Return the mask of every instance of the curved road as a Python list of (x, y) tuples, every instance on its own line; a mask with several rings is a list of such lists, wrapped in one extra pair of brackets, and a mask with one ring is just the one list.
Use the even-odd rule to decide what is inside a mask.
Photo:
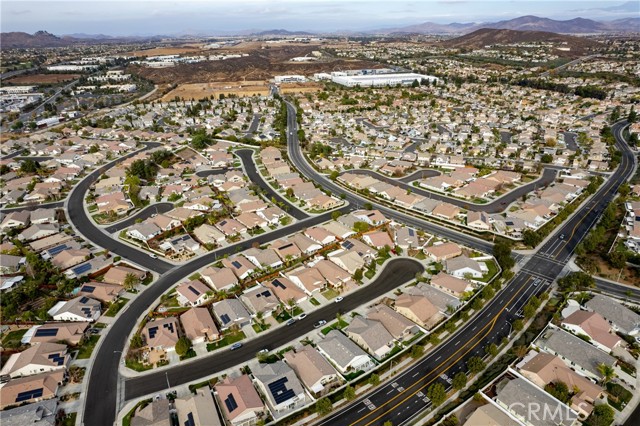
[[(400, 180), (391, 178), (372, 170), (363, 169), (351, 170), (340, 173), (352, 173), (370, 176), (387, 183), (395, 185), (419, 195), (449, 203), (468, 210), (475, 211), (480, 211), (488, 213), (502, 213), (510, 204), (519, 199), (524, 195), (532, 192), (534, 188), (543, 186), (549, 184), (555, 180), (557, 173), (556, 169), (545, 168), (541, 177), (534, 181), (530, 182), (515, 189), (487, 204), (479, 204), (457, 198), (447, 196), (437, 192), (431, 191), (411, 185), (408, 180)], [(409, 177), (412, 177), (422, 172), (418, 171)], [(425, 176), (430, 176), (426, 174), (431, 170), (425, 170)], [(431, 176), (436, 176), (432, 173)]]
[(156, 214), (160, 214), (165, 213), (173, 209), (174, 207), (173, 203), (169, 202), (159, 202), (148, 206), (138, 212), (134, 215), (104, 228), (105, 231), (112, 234), (128, 227), (136, 223), (137, 220), (144, 220)]

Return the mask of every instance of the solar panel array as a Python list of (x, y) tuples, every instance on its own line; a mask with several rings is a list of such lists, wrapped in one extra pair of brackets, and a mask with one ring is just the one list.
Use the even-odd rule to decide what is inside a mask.
[(354, 243), (350, 241), (345, 241), (342, 243), (342, 247), (348, 250), (354, 247)]
[(63, 244), (56, 247), (47, 250), (47, 252), (50, 256), (54, 256), (70, 247), (65, 244)]
[(85, 317), (87, 318), (91, 318), (93, 314), (92, 312), (92, 308), (88, 307), (82, 307), (81, 310)]
[(273, 285), (280, 288), (285, 289), (287, 288), (285, 287), (279, 279), (276, 279), (272, 281)]
[(152, 339), (154, 338), (157, 333), (158, 329), (158, 327), (156, 326), (152, 327), (151, 326), (148, 330), (149, 337)]
[(18, 394), (15, 400), (16, 403), (30, 400), (36, 398), (42, 397), (43, 395), (43, 388), (38, 388), (38, 389), (21, 392)]
[(85, 285), (79, 290), (82, 292), (89, 293), (93, 293), (96, 287), (94, 286)]
[(85, 304), (83, 303), (87, 303), (89, 300), (89, 298), (85, 296), (83, 296), (80, 300), (79, 302)]
[(232, 265), (236, 268), (238, 269), (242, 266), (240, 262), (236, 261), (232, 261)]
[(256, 298), (264, 297), (268, 297), (272, 295), (271, 294), (269, 290), (264, 290), (266, 291), (261, 292), (256, 295)]
[(62, 354), (56, 353), (58, 354), (50, 354), (47, 359), (51, 359), (53, 363), (59, 366), (63, 364), (64, 362), (64, 357)]
[(268, 387), (277, 405), (285, 401), (294, 397), (296, 395), (292, 389), (287, 389), (286, 385), (285, 385), (288, 381), (288, 377), (284, 377), (269, 384)]
[(187, 414), (187, 419), (184, 424), (184, 426), (197, 426), (194, 419), (192, 411)]
[(293, 243), (288, 243), (290, 244), (287, 244), (283, 246), (282, 246), (278, 249), (281, 250), (289, 248), (293, 246)]
[(411, 228), (409, 228), (408, 231), (409, 236), (412, 236), (413, 238), (414, 234), (414, 230)]
[(227, 324), (232, 321), (231, 320), (230, 317), (226, 314), (224, 314), (220, 316), (220, 318), (223, 323), (223, 324)]
[(169, 330), (172, 333), (174, 333), (174, 324), (172, 323), (165, 323), (163, 326), (164, 328)]
[(88, 271), (92, 268), (91, 264), (87, 263), (86, 263), (72, 269), (72, 270), (74, 273), (74, 274), (78, 275)]
[(58, 332), (58, 328), (39, 328), (35, 331), (34, 337), (52, 337), (56, 336)]
[(233, 412), (238, 406), (238, 405), (233, 395), (234, 394), (229, 394), (225, 400), (224, 401), (226, 406), (229, 413)]
[(201, 293), (196, 289), (190, 285), (189, 284), (188, 289), (197, 296), (199, 296)]

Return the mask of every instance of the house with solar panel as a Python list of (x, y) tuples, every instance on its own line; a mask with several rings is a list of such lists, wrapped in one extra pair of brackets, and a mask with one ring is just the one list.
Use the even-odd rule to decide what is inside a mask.
[(171, 252), (176, 254), (187, 253), (194, 253), (200, 249), (200, 243), (195, 240), (188, 234), (183, 234), (168, 239), (162, 242), (158, 247), (166, 252)]
[(30, 347), (22, 352), (16, 354), (12, 354), (0, 371), (0, 376), (6, 376), (15, 378), (37, 374), (44, 372), (50, 372), (59, 370), (66, 371), (71, 359), (70, 355), (67, 352), (67, 346), (63, 344), (53, 343), (42, 343)]
[(113, 259), (109, 258), (105, 255), (100, 255), (80, 264), (69, 269), (64, 272), (66, 276), (71, 279), (75, 278), (79, 278), (90, 275), (95, 275), (101, 272), (106, 270), (113, 263)]
[(394, 229), (394, 240), (396, 245), (404, 250), (415, 249), (422, 249), (425, 243), (420, 241), (420, 240), (415, 229), (410, 227), (399, 227)]
[(0, 409), (4, 410), (8, 407), (37, 402), (56, 397), (59, 386), (63, 383), (65, 372), (61, 370), (58, 370), (53, 372), (34, 375), (12, 379), (4, 383), (0, 384)]
[(253, 247), (243, 251), (243, 256), (260, 268), (270, 267), (271, 268), (277, 268), (283, 265), (282, 261), (275, 251), (275, 250), (269, 248), (265, 249), (255, 248)]
[(48, 313), (55, 321), (81, 321), (92, 322), (98, 319), (101, 314), (101, 303), (98, 301), (85, 296), (80, 296), (67, 301), (60, 301), (49, 310)]
[(181, 306), (190, 306), (192, 307), (199, 306), (207, 302), (209, 298), (214, 295), (212, 289), (200, 281), (198, 280), (194, 280), (186, 282), (180, 284), (176, 287), (177, 299)]
[(52, 247), (44, 250), (40, 253), (41, 257), (46, 260), (54, 257), (61, 252), (67, 250), (76, 250), (82, 247), (80, 243), (74, 240), (69, 240), (71, 241), (64, 242), (60, 244), (56, 244)]
[(266, 286), (271, 289), (279, 300), (286, 302), (292, 299), (297, 303), (299, 303), (308, 299), (308, 295), (295, 284), (289, 278), (281, 276), (267, 283)]
[(252, 323), (251, 315), (239, 299), (232, 298), (230, 299), (225, 299), (213, 304), (214, 315), (219, 322), (223, 331), (233, 327), (241, 328)]
[(265, 415), (266, 408), (256, 389), (255, 389), (249, 376), (244, 374), (238, 377), (228, 377), (214, 385), (214, 394), (215, 394), (224, 417), (232, 426), (241, 426), (254, 424)]
[(211, 426), (224, 426), (220, 420), (215, 405), (212, 394), (207, 386), (206, 390), (205, 388), (196, 390), (196, 394), (185, 398), (179, 398), (175, 399), (174, 404), (178, 419), (178, 424), (188, 426), (204, 425)]
[(292, 368), (282, 361), (268, 364), (264, 363), (260, 363), (252, 369), (255, 384), (265, 396), (267, 404), (274, 417), (280, 417), (295, 409), (304, 405), (310, 399), (307, 395), (301, 383)]
[(30, 328), (23, 336), (21, 340), (21, 344), (29, 344), (33, 345), (45, 342), (65, 342), (70, 345), (74, 346), (78, 345), (87, 334), (89, 327), (89, 322), (71, 322), (67, 323), (46, 323), (42, 325), (37, 325)]
[(222, 259), (222, 263), (224, 267), (231, 269), (238, 279), (242, 280), (246, 278), (256, 270), (256, 266), (242, 255), (237, 255), (230, 258)]
[(178, 320), (174, 317), (168, 317), (149, 322), (143, 328), (142, 333), (145, 343), (150, 349), (155, 349), (167, 351), (171, 351), (175, 350), (175, 346), (180, 337), (179, 332), (179, 325)]
[(240, 297), (240, 299), (249, 310), (254, 318), (258, 312), (262, 313), (263, 317), (271, 316), (280, 304), (280, 302), (269, 288), (258, 285), (244, 292)]
[(77, 296), (87, 296), (107, 304), (111, 303), (116, 299), (124, 292), (124, 288), (119, 285), (100, 282), (92, 281), (79, 286)]

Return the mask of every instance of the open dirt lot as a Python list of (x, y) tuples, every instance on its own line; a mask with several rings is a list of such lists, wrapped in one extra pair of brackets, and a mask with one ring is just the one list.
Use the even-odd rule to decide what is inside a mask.
[(224, 94), (225, 96), (234, 95), (238, 97), (260, 95), (268, 95), (269, 89), (266, 81), (246, 81), (244, 82), (222, 82), (200, 83), (192, 83), (182, 84), (162, 97), (163, 102), (174, 100), (176, 96), (186, 100), (207, 98), (213, 95), (215, 98), (219, 98), (220, 94)]
[(280, 91), (285, 94), (304, 93), (309, 93), (318, 91), (322, 89), (322, 87), (319, 83), (309, 82), (307, 83), (285, 83), (280, 85)]
[(173, 55), (177, 55), (182, 54), (189, 55), (202, 54), (202, 45), (187, 45), (171, 47), (161, 47), (150, 49), (140, 50), (123, 53), (123, 55), (132, 56), (145, 57), (152, 56)]
[(250, 56), (219, 61), (208, 61), (191, 64), (182, 64), (169, 68), (158, 69), (135, 66), (128, 67), (127, 72), (131, 72), (151, 80), (156, 84), (178, 84), (212, 82), (220, 82), (267, 81), (278, 75), (298, 74), (309, 75), (315, 73), (349, 69), (374, 68), (381, 68), (380, 64), (369, 61), (337, 59), (329, 59), (305, 64), (288, 62), (292, 58), (309, 54), (319, 47), (307, 45), (300, 46), (294, 45), (278, 45), (246, 51)]
[(66, 81), (73, 80), (81, 76), (78, 74), (35, 74), (33, 75), (27, 75), (15, 77), (4, 81), (3, 80), (3, 84), (24, 85), (51, 84), (55, 84)]

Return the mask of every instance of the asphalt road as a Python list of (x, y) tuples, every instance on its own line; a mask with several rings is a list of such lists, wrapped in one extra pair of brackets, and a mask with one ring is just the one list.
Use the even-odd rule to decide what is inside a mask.
[(335, 318), (337, 313), (343, 313), (348, 312), (394, 289), (415, 278), (416, 273), (424, 270), (423, 266), (415, 260), (403, 258), (396, 258), (389, 262), (375, 281), (344, 297), (343, 301), (326, 305), (317, 310), (310, 313), (304, 320), (296, 321), (293, 325), (273, 328), (261, 334), (256, 338), (245, 342), (241, 348), (234, 351), (227, 349), (205, 356), (195, 358), (192, 362), (182, 363), (170, 368), (164, 368), (153, 373), (125, 380), (125, 399), (128, 400), (166, 390), (167, 376), (171, 385), (175, 386), (203, 379), (203, 375), (210, 375), (238, 365), (254, 358), (257, 352), (264, 348), (272, 350), (287, 344), (313, 330), (313, 324), (322, 319), (330, 322)]
[(57, 202), (41, 203), (31, 203), (15, 207), (3, 209), (0, 212), (3, 215), (11, 212), (18, 211), (27, 210), (31, 211), (40, 208), (59, 208), (64, 206), (65, 201), (55, 201)]
[[(408, 179), (399, 180), (384, 175), (372, 170), (363, 169), (351, 170), (340, 173), (354, 173), (364, 175), (368, 175), (384, 182), (398, 186), (413, 193), (429, 198), (446, 202), (471, 211), (480, 211), (488, 213), (502, 213), (510, 204), (519, 199), (524, 195), (530, 193), (535, 189), (549, 184), (554, 181), (557, 173), (556, 169), (545, 168), (540, 179), (530, 182), (515, 189), (487, 204), (477, 204), (470, 201), (447, 196), (442, 194), (417, 187), (407, 183)], [(416, 178), (422, 178), (421, 173), (424, 173), (424, 177), (437, 176), (430, 170), (415, 172), (411, 177), (418, 175)]]
[(156, 214), (165, 213), (173, 209), (174, 207), (173, 203), (167, 202), (159, 202), (146, 207), (134, 215), (104, 228), (105, 232), (112, 234), (128, 227), (136, 223), (137, 220), (144, 220)]
[(15, 151), (5, 155), (0, 158), (3, 160), (5, 160), (13, 158), (18, 156), (24, 153), (26, 151), (23, 149), (19, 149)]
[[(431, 169), (425, 169), (416, 171), (409, 175), (397, 179), (397, 181), (408, 183), (412, 182), (416, 180), (431, 177), (437, 176), (441, 175), (441, 172)], [(357, 170), (352, 170), (355, 174), (359, 169)]]
[(246, 134), (246, 136), (250, 136), (254, 134), (256, 131), (260, 123), (261, 115), (262, 114), (254, 114), (253, 117), (252, 121)]
[(447, 388), (451, 388), (446, 378), (450, 378), (460, 371), (466, 371), (466, 361), (473, 356), (483, 356), (485, 347), (492, 343), (499, 343), (502, 338), (508, 336), (511, 330), (510, 324), (532, 295), (542, 293), (561, 274), (577, 245), (588, 232), (614, 197), (620, 184), (630, 177), (634, 169), (634, 155), (621, 137), (622, 122), (613, 126), (618, 148), (623, 152), (621, 164), (611, 177), (599, 190), (589, 203), (582, 206), (574, 216), (563, 224), (555, 233), (558, 238), (550, 238), (515, 276), (484, 308), (482, 312), (465, 325), (444, 344), (440, 346), (419, 362), (373, 392), (364, 395), (353, 403), (316, 423), (320, 425), (381, 425), (388, 420), (395, 425), (408, 424), (431, 404), (425, 396), (427, 388), (434, 382), (441, 382)]
[(251, 182), (259, 186), (265, 194), (267, 194), (269, 199), (274, 199), (285, 206), (285, 211), (298, 220), (309, 217), (309, 214), (303, 211), (273, 189), (267, 184), (258, 170), (253, 159), (254, 150), (248, 149), (242, 149), (235, 152), (241, 160), (246, 174)]

